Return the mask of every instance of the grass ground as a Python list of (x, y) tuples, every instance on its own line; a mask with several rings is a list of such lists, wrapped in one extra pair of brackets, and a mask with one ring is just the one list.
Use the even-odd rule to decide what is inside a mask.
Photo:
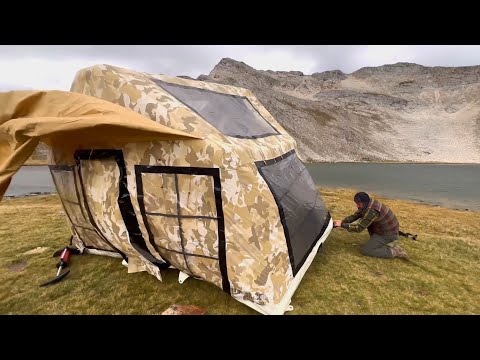
[[(480, 212), (467, 212), (390, 199), (376, 198), (384, 201), (393, 209), (400, 221), (402, 230), (418, 234), (418, 241), (403, 238), (397, 242), (411, 256), (411, 261), (375, 259), (361, 256), (360, 245), (367, 241), (368, 233), (352, 234), (340, 229), (334, 229), (309, 269), (292, 299), (294, 311), (286, 314), (480, 314)], [(71, 272), (66, 279), (56, 285), (40, 288), (40, 284), (54, 277), (56, 272), (55, 263), (52, 253), (68, 243), (69, 232), (59, 199), (55, 195), (3, 200), (0, 204), (0, 308), (0, 314), (160, 314), (172, 304), (191, 304), (205, 308), (208, 314), (258, 314), (253, 310), (238, 302), (214, 285), (188, 278), (181, 286), (177, 281), (178, 271), (168, 270), (163, 272), (163, 283), (145, 272), (128, 274), (120, 259), (90, 255), (74, 256), (71, 260)], [(346, 189), (319, 189), (334, 219), (340, 219), (356, 210), (352, 199), (355, 191)], [(47, 248), (44, 252), (31, 254), (25, 253), (38, 247)]]

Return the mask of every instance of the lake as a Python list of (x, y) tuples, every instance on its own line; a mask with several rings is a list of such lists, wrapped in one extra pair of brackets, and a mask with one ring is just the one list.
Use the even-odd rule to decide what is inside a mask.
[[(306, 164), (307, 168), (318, 186), (325, 187), (353, 188), (359, 191), (373, 192), (386, 197), (410, 200), (454, 208), (480, 211), (480, 165), (421, 164), (336, 163), (321, 163), (319, 164)], [(17, 196), (35, 192), (56, 192), (47, 166), (24, 166), (15, 174), (5, 196)]]
[(23, 166), (14, 176), (4, 196), (17, 196), (37, 192), (56, 192), (56, 191), (48, 166)]
[(346, 188), (352, 188), (360, 191), (373, 192), (386, 197), (410, 200), (454, 208), (480, 211), (480, 165), (422, 164), (347, 163), (324, 163), (320, 164), (305, 164), (318, 186)]

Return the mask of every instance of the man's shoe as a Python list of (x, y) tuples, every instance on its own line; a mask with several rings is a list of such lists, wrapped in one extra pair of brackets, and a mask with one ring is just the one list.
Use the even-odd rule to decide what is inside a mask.
[(392, 250), (392, 254), (394, 258), (399, 258), (407, 260), (409, 260), (409, 257), (406, 252), (399, 247), (398, 246), (394, 246), (390, 249)]

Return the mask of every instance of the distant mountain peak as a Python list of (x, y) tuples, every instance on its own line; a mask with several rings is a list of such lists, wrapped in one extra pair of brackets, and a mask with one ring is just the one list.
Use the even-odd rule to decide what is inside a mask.
[(229, 58), (222, 58), (218, 64), (217, 64), (212, 71), (216, 69), (215, 68), (220, 67), (229, 67), (244, 68), (246, 69), (255, 71), (256, 70), (252, 67), (243, 62), (239, 61)]
[(243, 62), (224, 57), (208, 75), (198, 76), (201, 80), (248, 88), (296, 140), (300, 157), (307, 161), (376, 161), (473, 162), (480, 163), (480, 120), (480, 83), (480, 66), (462, 67), (430, 67), (408, 62), (400, 62), (373, 67), (363, 67), (349, 75), (338, 69), (306, 75), (299, 71), (257, 70)]

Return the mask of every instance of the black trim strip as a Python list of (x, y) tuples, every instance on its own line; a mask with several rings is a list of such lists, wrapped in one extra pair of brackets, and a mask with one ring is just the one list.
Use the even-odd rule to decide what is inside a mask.
[(222, 276), (222, 287), (225, 292), (230, 294), (230, 283), (228, 279), (228, 275), (226, 261), (226, 245), (225, 232), (224, 217), (222, 200), (221, 195), (222, 188), (221, 190), (220, 172), (217, 168), (217, 174), (214, 178), (214, 190), (216, 206), (217, 213), (218, 219), (219, 217), (218, 223), (219, 253), (219, 263), (220, 269)]
[(330, 219), (330, 213), (328, 212), (326, 216), (327, 219), (324, 224), (319, 234), (313, 242), (311, 246), (297, 266), (295, 264), (289, 229), (288, 229), (284, 211), (282, 206), (280, 202), (281, 201), (273, 190), (269, 182), (265, 177), (263, 173), (262, 168), (273, 164), (286, 159), (296, 153), (294, 149), (276, 158), (263, 161), (259, 161), (255, 162), (255, 163), (260, 174), (269, 188), (279, 210), (280, 219), (283, 227), (287, 245), (288, 252), (293, 273), (294, 277), (301, 268), (314, 247), (325, 231), (326, 228)]
[(325, 217), (325, 221), (320, 232), (317, 236), (315, 240), (308, 251), (302, 259), (298, 266), (299, 271), (300, 270), (313, 249), (317, 243), (323, 235), (328, 227), (331, 216), (330, 212), (327, 212), (326, 216)]
[(175, 218), (181, 217), (181, 218), (208, 219), (217, 220), (220, 218), (216, 217), (206, 216), (184, 215), (181, 215), (167, 214), (151, 212), (144, 212), (148, 215), (155, 216), (161, 216)]
[(74, 167), (74, 165), (49, 165), (50, 170), (57, 171), (73, 171)]
[(268, 166), (283, 160), (295, 154), (296, 154), (295, 150), (293, 149), (288, 152), (275, 158), (267, 160), (256, 161), (255, 163), (257, 167), (257, 169), (259, 169), (263, 167)]
[(145, 165), (135, 165), (135, 169), (139, 169), (138, 173), (162, 173), (171, 174), (194, 175), (199, 175), (214, 176), (212, 177), (218, 176), (219, 172), (218, 168), (210, 168), (188, 167), (162, 166)]
[[(176, 84), (153, 78), (151, 78), (152, 81), (173, 97), (178, 101), (195, 113), (202, 119), (206, 121), (212, 126), (225, 136), (230, 137), (244, 139), (250, 139), (263, 138), (271, 136), (277, 136), (282, 134), (266, 119), (250, 101), (247, 96), (242, 96), (224, 93), (215, 91), (208, 89), (204, 89), (191, 86), (183, 85)], [(238, 135), (228, 135), (219, 130), (215, 125), (211, 123), (207, 120), (196, 110), (192, 107), (181, 100), (169, 91), (162, 86), (161, 83), (166, 84), (170, 86), (175, 86), (187, 89), (193, 89), (218, 95), (222, 95), (231, 97), (236, 98), (240, 98), (248, 101), (252, 107), (257, 113), (275, 132), (271, 133), (267, 133), (262, 135), (244, 136)]]
[[(214, 192), (217, 216), (218, 242), (219, 249), (218, 258), (220, 270), (222, 277), (222, 289), (230, 295), (230, 283), (228, 279), (226, 260), (226, 247), (225, 230), (223, 209), (221, 193), (220, 170), (217, 168), (204, 168), (163, 166), (141, 165), (135, 165), (135, 169), (137, 188), (137, 195), (143, 220), (150, 238), (150, 242), (154, 242), (154, 236), (149, 226), (147, 216), (145, 209), (143, 187), (142, 173), (160, 173), (173, 174), (196, 175), (205, 175), (214, 177)], [(179, 205), (178, 196), (179, 193), (177, 189), (177, 208)], [(199, 255), (192, 254), (194, 257)], [(171, 251), (170, 249), (164, 249)]]

